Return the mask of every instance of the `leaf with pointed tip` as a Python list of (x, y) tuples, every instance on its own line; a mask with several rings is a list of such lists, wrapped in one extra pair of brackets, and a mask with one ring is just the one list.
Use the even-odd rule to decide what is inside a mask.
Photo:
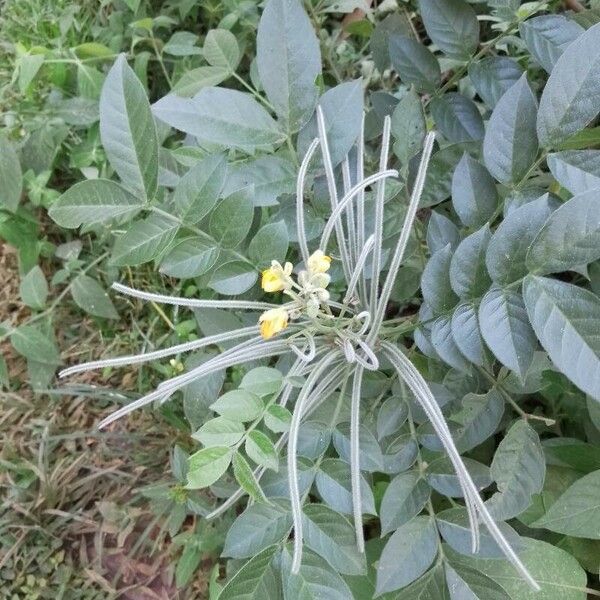
[(190, 278), (197, 277), (206, 273), (213, 267), (217, 260), (219, 255), (219, 248), (211, 244), (204, 243), (197, 238), (190, 238), (177, 243), (165, 256), (160, 265), (160, 272), (170, 277), (183, 278)]
[(404, 83), (414, 85), (417, 91), (432, 94), (441, 83), (441, 70), (437, 59), (425, 45), (408, 36), (394, 34), (389, 37), (389, 51), (393, 67)]
[(460, 240), (460, 236), (458, 228), (451, 220), (442, 214), (432, 210), (427, 229), (427, 245), (431, 253), (435, 253), (449, 244), (453, 249), (457, 246)]
[[(364, 102), (362, 80), (357, 80), (345, 82), (326, 91), (319, 99), (318, 104), (322, 108), (325, 125), (325, 132), (328, 140), (332, 163), (335, 166), (341, 162), (348, 153), (359, 136), (362, 120)], [(304, 155), (311, 142), (318, 136), (318, 130), (315, 114), (298, 134), (298, 147), (300, 155)]]
[(451, 329), (453, 338), (461, 353), (470, 361), (480, 366), (485, 365), (485, 350), (480, 328), (477, 309), (473, 303), (463, 303), (458, 305), (453, 314), (451, 320)]
[(248, 558), (276, 543), (280, 543), (288, 534), (292, 526), (292, 517), (288, 502), (281, 499), (273, 499), (270, 504), (258, 503), (251, 505), (240, 515), (235, 520), (227, 533), (224, 544), (223, 555), (234, 558)]
[(309, 504), (304, 507), (303, 512), (304, 534), (304, 541), (307, 546), (322, 557), (339, 573), (347, 575), (360, 575), (366, 573), (366, 566), (365, 555), (359, 552), (356, 543), (356, 536), (354, 528), (350, 522), (343, 516), (323, 504)]
[(49, 215), (60, 226), (66, 228), (75, 228), (81, 225), (94, 225), (114, 219), (124, 219), (132, 218), (143, 207), (143, 202), (127, 191), (116, 182), (105, 179), (90, 179), (75, 184), (60, 196), (49, 209)]
[(452, 58), (459, 60), (468, 60), (476, 50), (479, 42), (479, 25), (476, 14), (472, 7), (463, 0), (420, 0), (419, 4), (424, 25), (429, 36), (442, 52)]
[(173, 94), (166, 95), (152, 106), (153, 114), (162, 121), (173, 127), (207, 142), (224, 146), (238, 148), (245, 151), (250, 151), (256, 148), (267, 148), (281, 143), (285, 137), (267, 111), (251, 95), (235, 90), (216, 87), (205, 87), (192, 98), (181, 98)]
[(590, 291), (568, 283), (536, 276), (528, 276), (523, 284), (524, 296), (528, 314), (535, 333), (556, 367), (581, 389), (597, 400), (600, 400), (600, 336), (597, 325), (600, 321), (600, 299)]
[(546, 512), (543, 516), (530, 526), (534, 527), (540, 527), (571, 536), (590, 539), (600, 540), (600, 469), (581, 478), (571, 485)]
[(394, 143), (393, 147), (394, 153), (399, 159), (403, 165), (408, 165), (409, 160), (420, 151), (426, 132), (426, 126), (422, 103), (420, 98), (415, 91), (409, 90), (396, 106), (391, 117), (391, 133), (394, 139)]
[(517, 373), (523, 379), (531, 363), (536, 346), (536, 338), (530, 324), (521, 294), (512, 289), (492, 288), (482, 299), (479, 309), (479, 321), (483, 337), (487, 345), (499, 361)]
[(452, 332), (452, 317), (449, 315), (440, 315), (431, 325), (431, 341), (436, 352), (447, 364), (462, 372), (468, 373), (470, 370), (470, 363), (461, 352), (459, 347), (456, 342)]
[(278, 546), (273, 545), (252, 557), (247, 563), (243, 565), (227, 583), (220, 592), (218, 596), (218, 600), (281, 600), (281, 583), (274, 557), (278, 550)]
[(229, 466), (232, 455), (232, 450), (224, 446), (214, 446), (201, 449), (190, 456), (188, 462), (187, 483), (186, 488), (194, 490), (207, 487), (217, 481), (225, 472)]
[(390, 483), (386, 489), (381, 502), (380, 515), (382, 537), (406, 523), (421, 512), (430, 496), (431, 490), (425, 479), (413, 470), (396, 476)]
[(536, 158), (538, 150), (538, 144), (536, 130), (537, 103), (524, 74), (514, 85), (507, 90), (497, 103), (493, 111), (487, 126), (483, 144), (483, 154), (485, 165), (493, 176), (502, 183), (519, 182), (526, 174)]
[[(442, 456), (428, 464), (425, 472), (425, 476), (430, 486), (439, 493), (451, 497), (464, 497), (464, 491), (456, 474), (453, 465), (448, 457)], [(484, 489), (492, 483), (489, 468), (485, 465), (467, 457), (463, 457), (463, 461), (478, 490)]]
[(457, 566), (455, 570), (449, 563), (445, 563), (445, 570), (446, 580), (450, 596), (450, 600), (512, 600), (500, 585), (482, 573), (474, 569), (464, 566)]
[(259, 23), (257, 35), (257, 65), (259, 77), (268, 98), (274, 107), (277, 114), (287, 125), (290, 133), (298, 131), (310, 118), (316, 105), (318, 93), (316, 80), (321, 71), (321, 58), (318, 40), (311, 22), (303, 8), (302, 3), (297, 0), (270, 0), (266, 5)]
[(497, 485), (498, 491), (486, 502), (487, 506), (495, 520), (507, 520), (520, 514), (530, 506), (533, 495), (542, 491), (545, 475), (545, 460), (538, 434), (523, 420), (519, 420), (510, 429), (499, 445), (494, 456), (490, 469), (491, 475)]
[(523, 73), (522, 67), (513, 59), (503, 56), (494, 56), (492, 57), (487, 57), (479, 61), (472, 63), (469, 68), (469, 77), (478, 94), (490, 108), (494, 108), (497, 103), (506, 91), (511, 87), (519, 80)]
[(2, 191), (0, 198), (0, 206), (2, 206), (11, 212), (15, 212), (20, 201), (22, 190), (22, 173), (20, 163), (16, 152), (13, 146), (4, 135), (0, 135), (0, 187)]
[(471, 299), (480, 297), (489, 288), (491, 281), (486, 268), (485, 256), (491, 236), (488, 224), (463, 239), (455, 250), (450, 263), (450, 283), (453, 290), (461, 299)]
[(473, 101), (459, 93), (448, 93), (442, 96), (433, 98), (430, 104), (431, 114), (437, 126), (447, 140), (453, 143), (459, 143), (467, 141), (477, 141), (484, 138), (484, 126), (482, 118), (476, 105)]
[(552, 213), (536, 237), (528, 250), (526, 262), (529, 270), (538, 274), (545, 274), (570, 270), (581, 267), (600, 258), (600, 188), (576, 195)]
[(160, 214), (151, 214), (147, 217), (137, 221), (122, 235), (116, 239), (112, 252), (111, 259), (112, 264), (119, 266), (126, 265), (130, 266), (142, 264), (156, 258), (167, 249), (173, 240), (179, 228), (178, 222)]
[(600, 188), (600, 150), (569, 150), (561, 152), (555, 153), (548, 155), (547, 160), (548, 166), (555, 178), (562, 186), (573, 194), (579, 194), (595, 188)]
[(486, 265), (493, 280), (503, 285), (510, 284), (527, 274), (528, 270), (526, 262), (529, 248), (551, 214), (556, 207), (555, 201), (547, 194), (516, 209), (507, 215), (491, 237), (486, 251)]
[(541, 146), (552, 147), (582, 130), (598, 115), (599, 109), (597, 103), (590, 100), (600, 95), (600, 23), (590, 28), (569, 45), (557, 61), (545, 87), (540, 102), (537, 126), (537, 132)]
[(227, 163), (224, 155), (216, 154), (201, 160), (192, 166), (188, 172), (178, 181), (173, 198), (179, 215), (186, 224), (194, 224), (199, 222), (210, 213), (216, 204), (224, 184), (226, 175)]
[(551, 73), (558, 59), (572, 42), (584, 32), (583, 28), (572, 19), (568, 19), (563, 15), (554, 14), (538, 16), (527, 20), (519, 25), (520, 34), (532, 55), (547, 72)]
[(376, 594), (378, 595), (400, 589), (408, 585), (424, 574), (434, 561), (438, 548), (438, 536), (434, 521), (430, 517), (417, 516), (397, 529), (387, 542), (381, 554), (377, 568), (376, 587)]
[(284, 591), (283, 600), (347, 600), (353, 596), (347, 584), (335, 570), (325, 561), (321, 557), (307, 549), (304, 549), (299, 573), (295, 574), (291, 573), (292, 558), (287, 548), (283, 548), (281, 571)]
[(100, 137), (110, 163), (120, 177), (124, 185), (130, 188), (145, 199), (150, 200), (156, 195), (158, 170), (158, 138), (148, 99), (144, 87), (133, 70), (128, 65), (124, 54), (120, 54), (109, 72), (103, 84), (99, 105), (100, 117)]
[(119, 316), (106, 290), (94, 279), (82, 273), (75, 278), (71, 284), (71, 294), (76, 304), (81, 308), (90, 314), (109, 319), (117, 319)]
[(453, 252), (449, 244), (434, 253), (429, 260), (423, 272), (421, 282), (421, 287), (424, 300), (436, 313), (441, 313), (450, 309), (456, 305), (458, 299), (452, 288), (450, 280), (450, 266)]
[(465, 153), (456, 167), (452, 181), (452, 203), (463, 224), (475, 228), (485, 225), (496, 209), (498, 197), (494, 180), (485, 167)]
[(503, 397), (495, 388), (484, 394), (469, 393), (462, 399), (460, 411), (452, 414), (452, 421), (459, 423), (461, 427), (456, 438), (456, 444), (461, 452), (472, 449), (482, 443), (496, 432), (505, 410), (505, 403)]

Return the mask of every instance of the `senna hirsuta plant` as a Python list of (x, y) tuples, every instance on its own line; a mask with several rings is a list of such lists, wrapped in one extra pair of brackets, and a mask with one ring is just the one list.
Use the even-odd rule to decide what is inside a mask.
[[(154, 259), (163, 274), (196, 281), (197, 297), (157, 294), (116, 283), (114, 290), (143, 300), (190, 308), (208, 335), (164, 349), (70, 367), (61, 374), (128, 365), (220, 348), (99, 423), (102, 428), (152, 401), (165, 402), (181, 391), (188, 407), (203, 384), (217, 391), (204, 400), (202, 419), (189, 415), (194, 439), (203, 444), (186, 462), (188, 490), (208, 488), (223, 503), (203, 513), (213, 519), (249, 495), (249, 506), (233, 523), (224, 545), (224, 556), (249, 560), (230, 577), (218, 597), (295, 598), (305, 589), (312, 597), (363, 598), (401, 590), (396, 597), (523, 598), (533, 589), (579, 600), (586, 591), (585, 573), (570, 554), (532, 536), (526, 527), (596, 540), (600, 533), (587, 527), (559, 501), (556, 509), (540, 507), (547, 471), (553, 486), (570, 457), (549, 435), (554, 419), (522, 409), (520, 401), (557, 381), (574, 383), (571, 395), (594, 409), (600, 396), (598, 329), (600, 302), (583, 277), (600, 257), (598, 214), (600, 172), (591, 124), (600, 112), (600, 27), (556, 15), (536, 15), (537, 5), (519, 10), (495, 3), (492, 18), (500, 34), (483, 45), (474, 6), (463, 1), (421, 0), (417, 14), (433, 44), (422, 44), (402, 20), (390, 19), (373, 33), (373, 58), (382, 73), (396, 73), (400, 91), (371, 97), (372, 110), (363, 118), (362, 82), (345, 82), (320, 92), (320, 45), (298, 0), (269, 0), (258, 27), (255, 79), (247, 92), (205, 84), (190, 94), (175, 90), (150, 107), (141, 84), (121, 56), (107, 75), (100, 103), (101, 140), (121, 184), (111, 179), (87, 180), (64, 193), (50, 213), (63, 226), (115, 224), (114, 265), (134, 266)], [(234, 74), (240, 59), (232, 34), (214, 29), (203, 50), (210, 65)], [(579, 465), (587, 474), (563, 489), (583, 511), (592, 510), (597, 471)], [(532, 74), (502, 53), (505, 41), (519, 33)], [(217, 398), (225, 369), (248, 368), (238, 386)], [(187, 134), (184, 144), (169, 145), (166, 124)], [(442, 83), (440, 64), (453, 64), (453, 75)], [(496, 447), (488, 447), (498, 431), (507, 432)], [(426, 232), (417, 216), (430, 213)]]

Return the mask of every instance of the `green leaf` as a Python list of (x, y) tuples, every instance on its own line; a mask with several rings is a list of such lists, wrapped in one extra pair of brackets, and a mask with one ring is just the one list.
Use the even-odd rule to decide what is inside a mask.
[(207, 487), (215, 482), (227, 471), (232, 457), (232, 450), (225, 446), (214, 446), (201, 449), (190, 456), (188, 460), (187, 489), (199, 489)]
[(305, 549), (303, 553), (299, 574), (291, 574), (291, 565), (292, 559), (288, 549), (284, 548), (281, 567), (284, 593), (283, 600), (347, 600), (353, 596), (348, 586), (341, 576), (320, 557), (309, 550)]
[(366, 573), (366, 566), (365, 555), (358, 551), (356, 543), (356, 536), (354, 528), (348, 520), (343, 516), (322, 504), (307, 504), (303, 510), (304, 541), (307, 546), (323, 558), (339, 573), (347, 575), (360, 575)]
[(465, 153), (456, 167), (452, 180), (452, 203), (455, 210), (464, 224), (473, 228), (477, 228), (486, 224), (493, 214), (497, 206), (498, 198), (494, 180), (485, 167)]
[(479, 42), (479, 25), (476, 14), (472, 7), (463, 0), (420, 0), (419, 4), (424, 25), (429, 36), (435, 45), (449, 57), (459, 60), (467, 60), (474, 54)]
[(279, 548), (274, 544), (254, 556), (240, 568), (228, 582), (218, 595), (217, 600), (281, 600), (281, 586), (279, 573), (275, 562), (274, 557)]
[(256, 282), (258, 277), (255, 269), (251, 264), (237, 260), (232, 260), (223, 263), (215, 269), (208, 284), (210, 288), (223, 295), (239, 295), (251, 288)]
[(395, 34), (389, 36), (389, 51), (393, 67), (405, 84), (414, 85), (417, 91), (425, 93), (433, 93), (441, 82), (441, 70), (437, 59), (427, 47), (410, 37)]
[(200, 547), (196, 544), (192, 543), (185, 546), (183, 551), (177, 563), (176, 572), (175, 571), (176, 584), (178, 587), (187, 585), (191, 580), (198, 568), (201, 562), (204, 553), (202, 547)]
[(451, 287), (458, 297), (462, 299), (471, 299), (480, 297), (490, 286), (491, 280), (487, 271), (485, 261), (486, 253), (491, 236), (488, 224), (463, 239), (457, 247), (451, 259), (449, 273)]
[(144, 87), (127, 63), (125, 55), (121, 54), (117, 59), (108, 74), (104, 83), (100, 99), (100, 133), (102, 142), (111, 166), (115, 169), (125, 186), (131, 189), (145, 199), (149, 200), (153, 198), (157, 189), (158, 163), (158, 139), (156, 129)]
[(233, 457), (233, 461), (232, 462), (234, 475), (239, 485), (254, 501), (261, 502), (259, 501), (265, 502), (266, 498), (250, 466), (244, 457), (238, 451)]
[(244, 375), (239, 387), (248, 392), (263, 397), (278, 393), (283, 385), (283, 376), (279, 370), (271, 367), (256, 367)]
[(394, 534), (390, 537), (382, 551), (377, 570), (376, 583), (376, 594), (379, 595), (405, 587), (424, 574), (434, 561), (438, 548), (438, 536), (434, 521), (430, 518), (418, 516), (396, 530)]
[(415, 470), (400, 474), (391, 480), (383, 496), (380, 509), (381, 535), (383, 536), (403, 525), (421, 512), (430, 496), (431, 490), (425, 479)]
[(389, 397), (382, 403), (377, 416), (377, 434), (379, 441), (384, 438), (397, 432), (407, 419), (408, 415), (408, 407), (406, 402), (401, 398), (395, 395)]
[(202, 50), (196, 44), (198, 37), (196, 34), (186, 31), (180, 31), (173, 33), (162, 49), (163, 53), (169, 54), (172, 56), (185, 57), (183, 56), (202, 55)]
[[(340, 163), (348, 153), (359, 136), (363, 115), (364, 101), (362, 79), (345, 82), (328, 90), (320, 97), (318, 102), (322, 109), (325, 123), (325, 132), (328, 140), (331, 159), (334, 166)], [(304, 155), (310, 143), (319, 135), (315, 115), (299, 133), (298, 140), (299, 155)]]
[(321, 59), (318, 39), (311, 23), (299, 0), (270, 0), (266, 5), (259, 23), (257, 35), (257, 65), (259, 77), (268, 98), (278, 115), (285, 123), (289, 133), (297, 132), (310, 118), (316, 106), (318, 90), (315, 82), (321, 71)]
[(490, 108), (494, 108), (504, 93), (520, 79), (523, 73), (523, 69), (518, 62), (510, 58), (503, 56), (490, 56), (473, 63), (469, 67), (469, 77), (471, 82), (477, 93)]
[(145, 218), (137, 221), (123, 234), (116, 239), (112, 252), (111, 259), (112, 264), (119, 266), (127, 265), (131, 266), (145, 263), (157, 258), (172, 242), (179, 228), (178, 222), (160, 214), (152, 214)]
[(543, 147), (552, 147), (583, 129), (597, 116), (599, 109), (596, 103), (589, 100), (600, 94), (600, 22), (586, 31), (569, 45), (557, 61), (545, 87), (540, 102), (537, 127), (538, 136)]
[[(446, 509), (436, 514), (437, 526), (441, 535), (449, 546), (456, 552), (464, 556), (500, 559), (505, 557), (502, 550), (487, 529), (480, 528), (480, 541), (478, 553), (473, 555), (471, 528), (466, 507), (460, 506), (454, 508)], [(497, 524), (501, 532), (512, 547), (518, 552), (520, 548), (520, 537), (507, 523), (499, 522)]]
[(73, 281), (71, 285), (71, 294), (76, 304), (82, 309), (90, 314), (101, 317), (111, 319), (117, 319), (119, 316), (114, 306), (105, 289), (94, 279), (84, 274), (79, 274)]
[(61, 362), (59, 351), (53, 339), (36, 327), (29, 325), (21, 325), (11, 333), (10, 337), (11, 343), (17, 352), (28, 359), (46, 365), (58, 366)]
[(558, 59), (572, 42), (583, 33), (584, 29), (574, 21), (559, 14), (552, 14), (532, 18), (518, 25), (521, 36), (535, 60), (549, 73), (551, 73)]
[(584, 571), (573, 557), (566, 552), (546, 542), (522, 537), (523, 550), (519, 554), (519, 558), (541, 588), (539, 592), (533, 590), (508, 561), (495, 559), (482, 559), (474, 557), (465, 558), (459, 557), (460, 563), (482, 572), (502, 586), (512, 600), (585, 600), (587, 595), (585, 589), (587, 585), (587, 578)]
[(192, 434), (192, 438), (200, 442), (205, 446), (233, 446), (242, 439), (245, 431), (244, 425), (238, 420), (234, 420), (219, 416), (204, 423), (200, 429)]
[(470, 361), (483, 367), (485, 363), (485, 349), (479, 323), (478, 312), (474, 303), (461, 303), (456, 308), (451, 318), (451, 332), (455, 343), (462, 354)]
[(484, 138), (484, 124), (476, 104), (471, 100), (461, 94), (452, 92), (439, 97), (434, 97), (430, 104), (431, 114), (437, 126), (447, 140), (453, 143), (459, 143), (469, 141), (477, 141)]
[(455, 144), (443, 148), (438, 151), (432, 156), (426, 176), (424, 189), (419, 206), (423, 208), (435, 205), (443, 201), (449, 197), (451, 192), (452, 180), (453, 173), (464, 152), (464, 144)]
[(546, 193), (545, 195), (510, 212), (498, 227), (489, 242), (486, 255), (486, 263), (489, 273), (494, 281), (504, 285), (512, 283), (526, 275), (528, 271), (526, 263), (528, 249), (538, 234), (556, 206), (554, 201)]
[(229, 165), (225, 187), (222, 195), (227, 196), (244, 188), (253, 187), (252, 200), (255, 207), (277, 205), (279, 196), (295, 192), (296, 168), (291, 162), (277, 156), (269, 155), (249, 160), (242, 163)]
[(519, 420), (510, 429), (499, 445), (494, 456), (490, 469), (491, 475), (497, 485), (498, 491), (487, 502), (487, 506), (495, 520), (506, 520), (519, 515), (531, 505), (533, 495), (541, 492), (545, 476), (545, 459), (538, 435), (524, 420)]
[(19, 91), (24, 94), (44, 63), (45, 58), (43, 54), (27, 54), (20, 57), (18, 61), (19, 70), (18, 81)]
[[(361, 427), (359, 434), (359, 457), (361, 470), (371, 472), (383, 471), (383, 458), (381, 448), (375, 437), (367, 427)], [(336, 450), (340, 458), (348, 463), (351, 461), (350, 436), (350, 424), (346, 422), (338, 425), (334, 432), (333, 442)]]
[(269, 406), (264, 416), (264, 423), (270, 430), (276, 433), (283, 433), (288, 431), (291, 423), (292, 417), (291, 413), (284, 407), (277, 404)]
[(528, 314), (535, 333), (556, 367), (581, 389), (597, 400), (600, 400), (600, 337), (597, 333), (597, 324), (600, 318), (600, 299), (593, 293), (574, 285), (555, 280), (528, 275), (524, 283), (524, 296)]
[(475, 569), (464, 566), (457, 566), (458, 572), (449, 564), (445, 563), (444, 568), (445, 570), (446, 580), (450, 596), (450, 600), (510, 600), (510, 596), (503, 590), (503, 588), (491, 579)]
[(505, 405), (503, 397), (495, 388), (484, 394), (469, 393), (463, 397), (461, 404), (461, 409), (452, 415), (452, 420), (461, 426), (456, 436), (456, 444), (461, 452), (472, 449), (482, 443), (496, 432), (504, 413)]
[(487, 126), (483, 144), (483, 154), (485, 165), (493, 176), (502, 183), (519, 182), (527, 173), (537, 156), (538, 148), (536, 129), (537, 102), (528, 84), (526, 73), (504, 93), (495, 106)]
[(408, 165), (409, 160), (419, 152), (422, 146), (426, 131), (426, 126), (422, 103), (419, 97), (413, 90), (409, 90), (402, 98), (394, 110), (391, 117), (391, 132), (394, 139), (393, 151), (403, 165)]
[(177, 212), (186, 224), (194, 224), (200, 222), (215, 206), (225, 182), (227, 167), (226, 156), (219, 154), (208, 157), (194, 164), (190, 169), (180, 180), (176, 187), (173, 199), (177, 208)]
[(556, 179), (561, 185), (573, 194), (580, 194), (592, 189), (600, 187), (600, 150), (573, 150), (549, 154), (547, 160), (548, 166)]
[(255, 420), (261, 415), (264, 409), (263, 403), (259, 396), (246, 390), (238, 389), (227, 392), (220, 397), (209, 407), (214, 411), (224, 417), (233, 421), (243, 422)]
[(460, 235), (457, 226), (448, 218), (442, 214), (433, 210), (427, 227), (427, 245), (431, 253), (435, 253), (449, 244), (453, 249), (457, 246), (460, 240)]
[(228, 78), (231, 74), (230, 69), (221, 67), (207, 66), (203, 66), (184, 72), (174, 85), (172, 89), (173, 93), (179, 96), (188, 98), (194, 96), (202, 89), (206, 87), (217, 86)]
[[(430, 486), (442, 495), (453, 497), (464, 497), (464, 491), (456, 474), (450, 459), (444, 456), (429, 463), (425, 472), (425, 476)], [(490, 485), (492, 481), (489, 472), (489, 468), (485, 465), (467, 457), (463, 457), (462, 459), (478, 490), (484, 489)]]
[(531, 328), (523, 300), (521, 294), (511, 289), (493, 288), (482, 299), (479, 309), (479, 319), (482, 335), (487, 345), (499, 361), (517, 373), (523, 378), (531, 363), (536, 346), (535, 334)]
[(571, 536), (599, 540), (600, 536), (600, 469), (583, 477), (570, 486), (539, 520), (531, 524), (534, 527), (540, 527)]
[(263, 226), (257, 233), (251, 241), (248, 248), (248, 257), (260, 268), (265, 268), (270, 266), (272, 260), (278, 260), (283, 263), (287, 253), (289, 244), (289, 237), (287, 227), (284, 221), (282, 220), (273, 223), (269, 223)]
[(202, 242), (196, 238), (192, 238), (181, 241), (170, 250), (160, 264), (160, 272), (168, 276), (180, 278), (190, 278), (197, 277), (206, 273), (213, 267), (217, 260), (219, 255), (219, 248)]
[(49, 291), (46, 279), (40, 267), (36, 265), (22, 278), (19, 289), (20, 297), (24, 304), (34, 309), (41, 309), (45, 306)]
[(292, 526), (292, 519), (288, 502), (277, 498), (271, 504), (257, 503), (249, 506), (241, 515), (237, 517), (226, 536), (223, 552), (223, 556), (235, 558), (247, 558), (253, 556), (271, 545), (280, 543), (288, 534)]
[(206, 35), (203, 50), (204, 57), (210, 66), (226, 69), (231, 73), (235, 71), (240, 61), (241, 55), (240, 50), (235, 35), (226, 29), (212, 29)]
[(440, 315), (431, 325), (431, 341), (438, 356), (449, 365), (458, 370), (467, 373), (470, 371), (470, 365), (456, 343), (452, 330), (452, 317), (448, 315)]
[(274, 471), (278, 471), (279, 465), (279, 458), (277, 450), (273, 443), (267, 435), (260, 431), (255, 429), (248, 434), (245, 444), (245, 449), (248, 457), (258, 464)]
[(0, 190), (0, 207), (5, 208), (11, 212), (15, 212), (20, 201), (22, 190), (22, 173), (20, 163), (18, 157), (12, 144), (8, 141), (4, 135), (0, 135)]
[(60, 226), (66, 228), (75, 228), (81, 225), (94, 225), (118, 218), (124, 220), (132, 218), (142, 207), (144, 203), (128, 192), (116, 182), (104, 179), (92, 179), (76, 183), (59, 197), (57, 201), (53, 203), (49, 210), (50, 217)]
[(284, 136), (266, 110), (250, 95), (236, 90), (214, 87), (205, 87), (192, 98), (181, 98), (172, 94), (167, 95), (153, 105), (153, 112), (157, 118), (175, 128), (206, 142), (248, 151), (258, 148), (267, 148), (284, 140)]
[(213, 237), (222, 247), (229, 248), (233, 248), (239, 245), (244, 240), (248, 233), (252, 224), (254, 208), (250, 195), (249, 190), (246, 188), (232, 194), (220, 202), (213, 211), (210, 218), (210, 233)]
[(437, 313), (441, 313), (450, 309), (456, 305), (458, 299), (452, 288), (450, 280), (450, 266), (453, 252), (449, 244), (447, 246), (433, 254), (426, 265), (422, 275), (421, 286), (423, 297), (426, 303)]
[[(348, 464), (338, 459), (326, 458), (321, 463), (320, 468), (316, 476), (316, 483), (318, 491), (324, 501), (333, 509), (338, 512), (346, 514), (352, 514), (353, 508), (351, 492), (350, 473), (350, 469)], [(373, 493), (370, 486), (365, 479), (361, 475), (361, 500), (362, 512), (368, 514), (376, 514), (375, 503)]]
[(575, 196), (552, 213), (536, 237), (528, 250), (526, 262), (529, 269), (537, 274), (545, 274), (576, 269), (588, 264), (600, 257), (600, 190), (592, 190)]

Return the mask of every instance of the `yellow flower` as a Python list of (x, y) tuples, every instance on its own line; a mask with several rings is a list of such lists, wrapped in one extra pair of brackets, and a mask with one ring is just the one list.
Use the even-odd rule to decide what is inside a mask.
[(281, 291), (290, 287), (291, 285), (289, 278), (293, 268), (292, 264), (288, 262), (283, 268), (280, 263), (276, 261), (272, 261), (272, 266), (262, 272), (261, 286), (263, 290), (269, 293)]
[(320, 273), (324, 273), (329, 270), (331, 261), (331, 257), (324, 254), (322, 250), (317, 250), (308, 258), (307, 265), (308, 270), (311, 274)]
[(275, 308), (266, 311), (259, 318), (261, 336), (265, 339), (269, 339), (287, 327), (289, 318), (288, 312), (282, 308)]

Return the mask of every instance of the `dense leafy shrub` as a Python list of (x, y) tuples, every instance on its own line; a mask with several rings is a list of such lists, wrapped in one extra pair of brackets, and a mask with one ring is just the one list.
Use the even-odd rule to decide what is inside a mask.
[[(144, 299), (192, 308), (202, 338), (189, 337), (172, 349), (67, 368), (67, 373), (159, 359), (194, 350), (184, 363), (172, 360), (173, 377), (103, 422), (105, 426), (136, 408), (180, 393), (181, 401), (164, 404), (162, 411), (172, 421), (186, 417), (192, 439), (185, 449), (176, 446), (172, 463), (178, 482), (167, 494), (182, 523), (188, 513), (211, 518), (249, 498), (224, 539), (228, 578), (211, 586), (215, 597), (227, 598), (585, 598), (598, 574), (600, 466), (600, 301), (597, 297), (600, 249), (600, 133), (594, 125), (600, 110), (600, 14), (596, 8), (563, 14), (544, 3), (420, 0), (417, 6), (381, 7), (345, 27), (354, 38), (335, 47), (326, 16), (361, 3), (301, 3), (297, 0), (269, 0), (259, 12), (252, 3), (231, 3), (250, 34), (235, 36), (226, 18), (207, 32), (201, 49), (193, 32), (176, 30), (157, 55), (161, 76), (171, 89), (151, 104), (143, 81), (121, 53), (106, 73), (93, 74), (100, 126), (91, 135), (109, 161), (45, 204), (56, 225), (111, 240), (111, 278), (151, 261), (182, 296), (116, 285), (117, 290)], [(60, 357), (47, 331), (26, 325), (10, 332), (14, 348), (53, 374)], [(118, 316), (99, 284), (82, 271), (69, 288), (79, 306), (103, 318)], [(17, 212), (20, 195), (19, 159), (11, 143), (3, 139), (1, 168), (7, 214)], [(43, 308), (47, 288), (43, 274), (34, 267), (23, 277), (23, 295)], [(190, 545), (179, 564), (180, 583), (190, 577), (202, 554)], [(258, 335), (257, 315), (247, 310), (276, 311), (263, 317), (262, 337), (232, 348), (232, 340)], [(134, 22), (150, 33), (164, 21)], [(170, 67), (163, 54), (182, 58)], [(293, 281), (285, 261), (297, 265)], [(377, 175), (362, 187), (366, 172)]]

